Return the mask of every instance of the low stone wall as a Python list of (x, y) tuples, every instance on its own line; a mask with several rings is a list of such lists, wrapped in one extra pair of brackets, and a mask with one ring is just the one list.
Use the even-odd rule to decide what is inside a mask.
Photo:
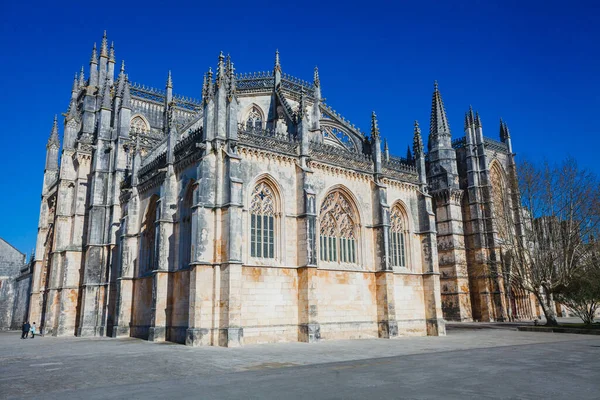
[(534, 326), (521, 326), (517, 328), (520, 331), (536, 332), (559, 333), (583, 334), (594, 335), (600, 335), (600, 329), (592, 329), (576, 328), (556, 327)]

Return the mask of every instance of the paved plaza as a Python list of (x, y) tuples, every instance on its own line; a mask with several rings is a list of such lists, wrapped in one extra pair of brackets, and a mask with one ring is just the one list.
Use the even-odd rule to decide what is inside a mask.
[(316, 344), (290, 343), (255, 345), (238, 348), (204, 347), (194, 348), (168, 343), (152, 343), (136, 339), (38, 337), (21, 341), (19, 332), (0, 332), (0, 398), (84, 398), (89, 399), (112, 398), (281, 399), (424, 399), (437, 398), (520, 399), (549, 398), (596, 399), (600, 397), (600, 336), (521, 332), (509, 329), (450, 329), (447, 337), (404, 337), (392, 340), (383, 339), (321, 342)]

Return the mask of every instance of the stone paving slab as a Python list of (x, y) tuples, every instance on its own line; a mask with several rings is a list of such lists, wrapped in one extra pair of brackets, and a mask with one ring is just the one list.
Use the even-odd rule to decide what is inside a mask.
[[(391, 340), (377, 339), (321, 342), (316, 344), (290, 343), (251, 345), (239, 348), (202, 347), (194, 348), (168, 343), (153, 343), (136, 339), (35, 337), (35, 339), (21, 340), (18, 332), (0, 334), (0, 398), (26, 397), (31, 398), (45, 398), (60, 397), (67, 392), (86, 393), (86, 397), (102, 398), (112, 393), (115, 398), (119, 398), (117, 388), (128, 388), (147, 398), (146, 388), (156, 386), (160, 382), (180, 393), (179, 387), (191, 389), (194, 384), (209, 385), (209, 382), (223, 382), (239, 379), (263, 377), (307, 367), (311, 372), (303, 372), (317, 381), (320, 366), (338, 373), (347, 369), (367, 374), (373, 360), (392, 360), (390, 366), (404, 370), (405, 363), (398, 364), (399, 359), (410, 360), (412, 356), (431, 357), (431, 364), (439, 360), (437, 374), (454, 373), (452, 360), (462, 362), (464, 354), (471, 353), (481, 357), (492, 357), (492, 361), (477, 367), (476, 372), (484, 375), (494, 373), (493, 366), (501, 361), (503, 353), (528, 354), (528, 358), (517, 360), (521, 369), (541, 357), (556, 356), (558, 364), (569, 357), (568, 348), (586, 348), (596, 352), (596, 363), (589, 366), (597, 369), (600, 377), (600, 338), (582, 335), (521, 332), (509, 330), (463, 330), (451, 332), (447, 337), (403, 337)], [(347, 363), (336, 370), (331, 370), (332, 364)], [(214, 394), (218, 398), (218, 386), (211, 386)], [(221, 388), (235, 396), (236, 390)], [(563, 374), (570, 372), (565, 369), (556, 373)], [(375, 364), (374, 369), (384, 368)]]

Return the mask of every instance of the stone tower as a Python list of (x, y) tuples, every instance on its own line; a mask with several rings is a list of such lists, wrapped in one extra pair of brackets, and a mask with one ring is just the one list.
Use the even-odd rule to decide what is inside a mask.
[(459, 187), (459, 178), (455, 151), (452, 145), (450, 129), (440, 92), (435, 82), (431, 108), (429, 142), (428, 140), (429, 162), (427, 176), (431, 195), (433, 196), (437, 227), (437, 239), (439, 260), (442, 307), (445, 319), (459, 321), (467, 321), (472, 320), (466, 257), (461, 206), (463, 192)]

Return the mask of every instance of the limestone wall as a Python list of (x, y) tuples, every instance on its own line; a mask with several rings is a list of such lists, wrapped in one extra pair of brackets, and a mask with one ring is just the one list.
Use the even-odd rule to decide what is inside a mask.
[(241, 319), (244, 330), (244, 343), (256, 343), (286, 341), (296, 341), (298, 337), (298, 281), (297, 270), (292, 268), (262, 267), (243, 267), (242, 273)]
[(152, 318), (152, 277), (136, 278), (133, 282), (133, 298), (132, 311), (131, 332), (131, 336), (143, 338), (147, 338)]
[(24, 265), (25, 261), (25, 255), (20, 252), (5, 241), (0, 238), (0, 330), (10, 329), (12, 323), (15, 304), (18, 298), (18, 289), (16, 279)]

